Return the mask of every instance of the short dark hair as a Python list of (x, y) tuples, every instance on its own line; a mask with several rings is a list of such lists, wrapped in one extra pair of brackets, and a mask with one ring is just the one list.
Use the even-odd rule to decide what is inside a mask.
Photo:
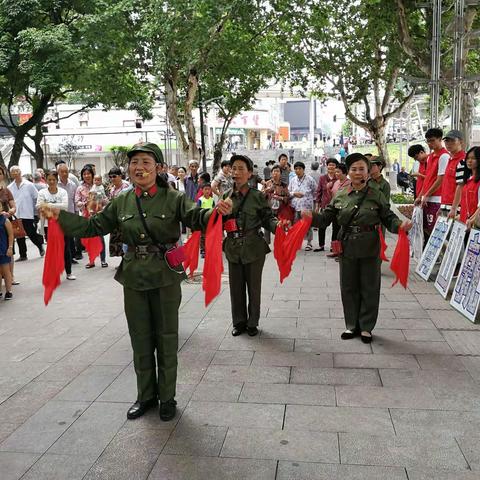
[(49, 169), (45, 175), (45, 179), (49, 178), (47, 177), (50, 176), (54, 176), (58, 181), (58, 174), (57, 170), (53, 169)]
[(288, 155), (285, 153), (281, 153), (278, 158), (279, 163), (280, 161), (280, 159), (284, 157), (285, 158), (286, 158), (288, 162)]
[(55, 167), (56, 167), (61, 164), (65, 164), (67, 163), (63, 160), (57, 160), (55, 163)]
[(331, 163), (335, 164), (337, 166), (339, 163), (336, 158), (331, 157), (326, 160), (326, 165), (327, 165)]
[(233, 166), (234, 162), (238, 160), (244, 162), (247, 167), (248, 172), (253, 172), (253, 163), (249, 157), (245, 155), (238, 154), (234, 154), (231, 158), (230, 161), (230, 165)]
[(409, 157), (413, 158), (418, 154), (422, 152), (425, 152), (425, 148), (421, 145), (420, 144), (416, 144), (411, 146), (410, 146), (407, 153)]
[(426, 139), (434, 138), (438, 138), (442, 139), (443, 137), (443, 130), (439, 128), (431, 128), (426, 131), (425, 136)]
[(281, 170), (281, 169), (280, 165), (276, 164), (275, 163), (271, 169), (272, 173), (273, 171), (274, 170)]
[(348, 172), (346, 165), (342, 163), (340, 163), (335, 167), (340, 170), (341, 170), (343, 174), (347, 174), (347, 170)]
[(206, 182), (206, 183), (210, 183), (211, 179), (211, 177), (209, 173), (207, 172), (205, 172), (200, 175), (200, 178)]
[(207, 188), (205, 187), (211, 188), (211, 184), (209, 183), (205, 183), (202, 188)]
[(374, 156), (373, 155), (372, 153), (371, 153), (366, 153), (363, 155), (369, 159)]
[(224, 166), (229, 166), (230, 164), (231, 163), (227, 160), (223, 160), (221, 163), (221, 168), (226, 167)]
[(117, 166), (115, 166), (111, 168), (108, 173), (109, 177), (111, 175), (115, 175), (122, 176), (122, 172), (120, 168)]
[(93, 169), (91, 164), (87, 164), (83, 166), (80, 173), (80, 178), (83, 182), (83, 176), (85, 172), (90, 172), (90, 173), (92, 176), (92, 181), (95, 174), (94, 169)]
[(306, 167), (304, 163), (300, 161), (298, 161), (294, 163), (294, 169), (298, 167), (299, 167), (305, 170)]

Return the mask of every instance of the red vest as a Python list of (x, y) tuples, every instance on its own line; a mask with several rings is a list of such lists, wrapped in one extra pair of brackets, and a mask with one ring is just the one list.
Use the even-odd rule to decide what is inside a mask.
[(471, 217), (476, 210), (478, 206), (478, 190), (480, 186), (480, 182), (475, 182), (473, 176), (469, 178), (462, 191), (461, 203), (460, 220), (464, 223), (466, 223), (466, 220)]
[[(416, 185), (415, 192), (417, 197), (419, 196), (424, 184), (425, 179), (426, 178), (418, 176), (416, 181)], [(425, 176), (427, 167), (426, 162), (422, 162), (424, 163), (420, 163), (418, 173), (419, 173)]]
[(457, 184), (456, 183), (456, 171), (458, 164), (462, 160), (464, 160), (466, 155), (465, 151), (462, 150), (450, 158), (443, 180), (442, 185), (441, 203), (444, 205), (452, 205), (454, 200), (455, 193)]
[[(427, 162), (427, 171), (426, 176), (423, 187), (421, 193), (423, 195), (427, 192), (437, 179), (438, 174), (438, 170), (439, 160), (440, 156), (449, 152), (444, 148), (443, 148), (437, 152), (431, 152), (428, 157)], [(442, 185), (434, 192), (429, 196), (441, 196), (442, 190)]]

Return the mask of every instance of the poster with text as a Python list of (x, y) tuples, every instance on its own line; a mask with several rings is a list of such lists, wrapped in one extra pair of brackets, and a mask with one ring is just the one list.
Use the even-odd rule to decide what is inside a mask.
[(412, 217), (412, 227), (408, 233), (408, 235), (410, 246), (411, 257), (415, 259), (418, 262), (421, 258), (423, 251), (424, 238), (423, 227), (423, 208), (415, 206), (413, 210)]
[(451, 282), (461, 254), (463, 250), (466, 230), (466, 225), (461, 222), (455, 221), (452, 228), (445, 253), (443, 257), (441, 265), (435, 281), (435, 286), (436, 288), (444, 298), (447, 298)]
[(439, 216), (425, 248), (415, 271), (422, 278), (427, 281), (429, 278), (448, 235), (449, 230), (452, 223), (452, 220), (442, 216)]
[(468, 241), (463, 258), (460, 271), (452, 294), (450, 304), (461, 313), (474, 323), (480, 300), (480, 230), (472, 229), (469, 236)]

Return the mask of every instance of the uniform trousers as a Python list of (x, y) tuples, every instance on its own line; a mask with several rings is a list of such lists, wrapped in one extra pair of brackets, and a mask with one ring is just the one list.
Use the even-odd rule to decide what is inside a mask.
[[(36, 224), (34, 219), (21, 219), (25, 231), (27, 235), (40, 251), (43, 247), (43, 237), (37, 233), (36, 228)], [(23, 236), (23, 238), (16, 238), (18, 244), (20, 257), (25, 259), (27, 256), (27, 251), (26, 240)]]
[(174, 397), (176, 392), (177, 364), (178, 336), (178, 311), (181, 300), (181, 291), (180, 282), (164, 287), (142, 291), (124, 287), (124, 305), (133, 352), (134, 367), (136, 372), (138, 396), (136, 400), (143, 401), (157, 398), (161, 401), (166, 401)]
[(377, 257), (355, 258), (340, 256), (340, 279), (341, 295), (344, 313), (346, 328), (349, 330), (358, 330), (371, 332), (374, 328), (376, 324), (378, 315), (380, 295), (381, 277), (381, 260)]
[[(229, 262), (229, 276), (230, 292), (232, 316), (233, 326), (241, 326), (256, 327), (259, 323), (260, 314), (262, 273), (265, 260), (265, 256), (263, 256), (253, 262), (247, 264), (235, 263)], [(247, 303), (247, 291), (248, 293), (248, 306)]]

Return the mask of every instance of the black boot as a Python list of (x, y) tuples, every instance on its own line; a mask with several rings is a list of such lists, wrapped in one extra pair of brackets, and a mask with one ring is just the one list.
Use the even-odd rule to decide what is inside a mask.
[(131, 406), (127, 412), (127, 419), (135, 419), (140, 417), (146, 413), (150, 409), (158, 405), (158, 400), (155, 398), (145, 401), (137, 401)]
[(177, 403), (174, 399), (173, 397), (165, 402), (161, 402), (159, 411), (160, 419), (163, 421), (168, 421), (172, 420), (175, 416), (176, 412), (176, 407)]

